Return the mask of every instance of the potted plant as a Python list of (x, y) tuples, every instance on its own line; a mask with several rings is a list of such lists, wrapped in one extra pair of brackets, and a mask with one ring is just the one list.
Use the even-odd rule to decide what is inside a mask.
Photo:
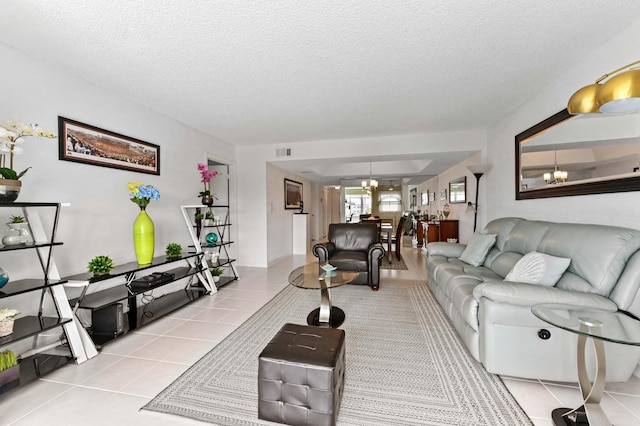
[(220, 278), (220, 277), (223, 273), (223, 269), (219, 267), (217, 267), (211, 269), (211, 275), (212, 273), (214, 283), (215, 283), (219, 282)]
[(165, 250), (165, 254), (167, 259), (171, 260), (176, 259), (182, 257), (182, 253), (183, 249), (182, 249), (181, 245), (180, 245), (176, 243), (172, 243), (168, 244)]
[(12, 388), (11, 383), (19, 381), (20, 371), (17, 357), (13, 351), (10, 350), (6, 350), (0, 353), (0, 394)]
[(213, 226), (214, 224), (214, 217), (212, 213), (213, 212), (207, 211), (204, 217), (203, 227), (204, 226)]
[(9, 229), (13, 231), (17, 231), (19, 233), (17, 235), (13, 234), (6, 235), (2, 240), (4, 245), (15, 245), (28, 243), (30, 239), (30, 235), (28, 229), (28, 223), (26, 219), (22, 216), (10, 216), (9, 220), (6, 224)]
[(13, 329), (15, 318), (21, 313), (14, 309), (4, 308), (0, 310), (0, 337), (9, 335), (13, 333)]
[(209, 171), (207, 164), (198, 163), (197, 168), (201, 175), (201, 181), (204, 186), (204, 191), (201, 191), (198, 195), (201, 199), (203, 205), (211, 206), (216, 198), (210, 191), (210, 179), (220, 174), (216, 171)]
[(112, 260), (109, 256), (100, 255), (93, 258), (89, 263), (87, 267), (88, 272), (92, 272), (96, 276), (108, 274), (115, 266)]
[(27, 223), (26, 219), (22, 216), (17, 216), (11, 215), (13, 216), (10, 216), (8, 224), (25, 223)]
[(16, 145), (23, 142), (25, 137), (35, 137), (56, 138), (56, 135), (48, 131), (41, 130), (37, 124), (26, 124), (15, 120), (0, 123), (0, 202), (8, 203), (16, 200), (19, 194), (22, 185), (19, 179), (29, 170), (30, 166), (20, 172), (14, 171), (14, 156), (22, 152), (23, 148)]

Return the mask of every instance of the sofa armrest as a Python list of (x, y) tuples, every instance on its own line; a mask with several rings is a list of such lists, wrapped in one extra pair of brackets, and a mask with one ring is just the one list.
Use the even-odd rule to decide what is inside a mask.
[(368, 266), (369, 282), (368, 284), (376, 289), (379, 287), (380, 277), (380, 260), (385, 256), (385, 251), (382, 244), (378, 243), (374, 243), (369, 246), (368, 253)]
[(483, 297), (499, 303), (505, 303), (513, 305), (528, 306), (544, 303), (549, 303), (568, 304), (589, 307), (611, 311), (617, 311), (618, 307), (613, 301), (605, 297), (595, 294), (564, 290), (554, 287), (547, 287), (533, 284), (517, 283), (497, 281), (488, 281), (475, 287), (473, 293), (474, 299), (479, 302)]
[(322, 264), (326, 263), (335, 251), (335, 245), (330, 242), (319, 243), (314, 245), (312, 251), (315, 257), (319, 258), (319, 263)]
[(454, 243), (437, 242), (427, 243), (427, 252), (429, 256), (436, 255), (443, 256), (449, 258), (459, 258), (462, 254), (466, 248), (466, 244)]

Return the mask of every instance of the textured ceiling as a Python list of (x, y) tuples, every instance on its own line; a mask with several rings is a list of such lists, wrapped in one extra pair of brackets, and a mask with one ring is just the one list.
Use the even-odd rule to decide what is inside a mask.
[(174, 118), (232, 144), (243, 145), (483, 129), (527, 99), (556, 76), (640, 16), (640, 0), (550, 0), (526, 1), (501, 0), (399, 1), (346, 0), (223, 1), (51, 0), (3, 0), (0, 4), (0, 42), (57, 65), (82, 78)]

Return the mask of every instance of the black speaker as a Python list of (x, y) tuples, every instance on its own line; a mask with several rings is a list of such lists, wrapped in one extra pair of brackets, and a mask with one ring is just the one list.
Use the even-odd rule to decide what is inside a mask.
[(118, 335), (124, 333), (124, 326), (123, 303), (117, 303), (115, 304), (106, 306), (106, 307), (98, 309), (92, 311), (92, 321), (91, 332), (94, 334), (109, 335)]

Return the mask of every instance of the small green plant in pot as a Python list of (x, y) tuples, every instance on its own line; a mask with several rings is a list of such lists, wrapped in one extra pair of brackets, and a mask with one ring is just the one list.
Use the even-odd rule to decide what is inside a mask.
[(8, 224), (9, 223), (26, 223), (26, 219), (24, 217), (20, 216), (10, 216)]
[(17, 357), (13, 351), (9, 350), (4, 350), (6, 351), (0, 352), (0, 371), (6, 370), (18, 364)]
[(10, 385), (8, 389), (4, 386), (13, 382), (18, 383), (20, 378), (20, 368), (17, 357), (13, 351), (9, 350), (6, 350), (0, 353), (0, 394), (8, 390), (12, 387)]
[(182, 253), (183, 249), (182, 249), (181, 245), (180, 245), (176, 243), (171, 243), (169, 244), (168, 244), (165, 250), (165, 254), (167, 259), (176, 259), (182, 257)]
[(212, 268), (211, 271), (212, 277), (213, 275), (214, 282), (218, 282), (220, 279), (220, 277), (223, 273), (224, 272), (222, 268), (218, 267), (214, 268)]
[(95, 275), (104, 275), (109, 273), (115, 266), (112, 260), (109, 256), (102, 255), (94, 257), (88, 264), (87, 270)]

